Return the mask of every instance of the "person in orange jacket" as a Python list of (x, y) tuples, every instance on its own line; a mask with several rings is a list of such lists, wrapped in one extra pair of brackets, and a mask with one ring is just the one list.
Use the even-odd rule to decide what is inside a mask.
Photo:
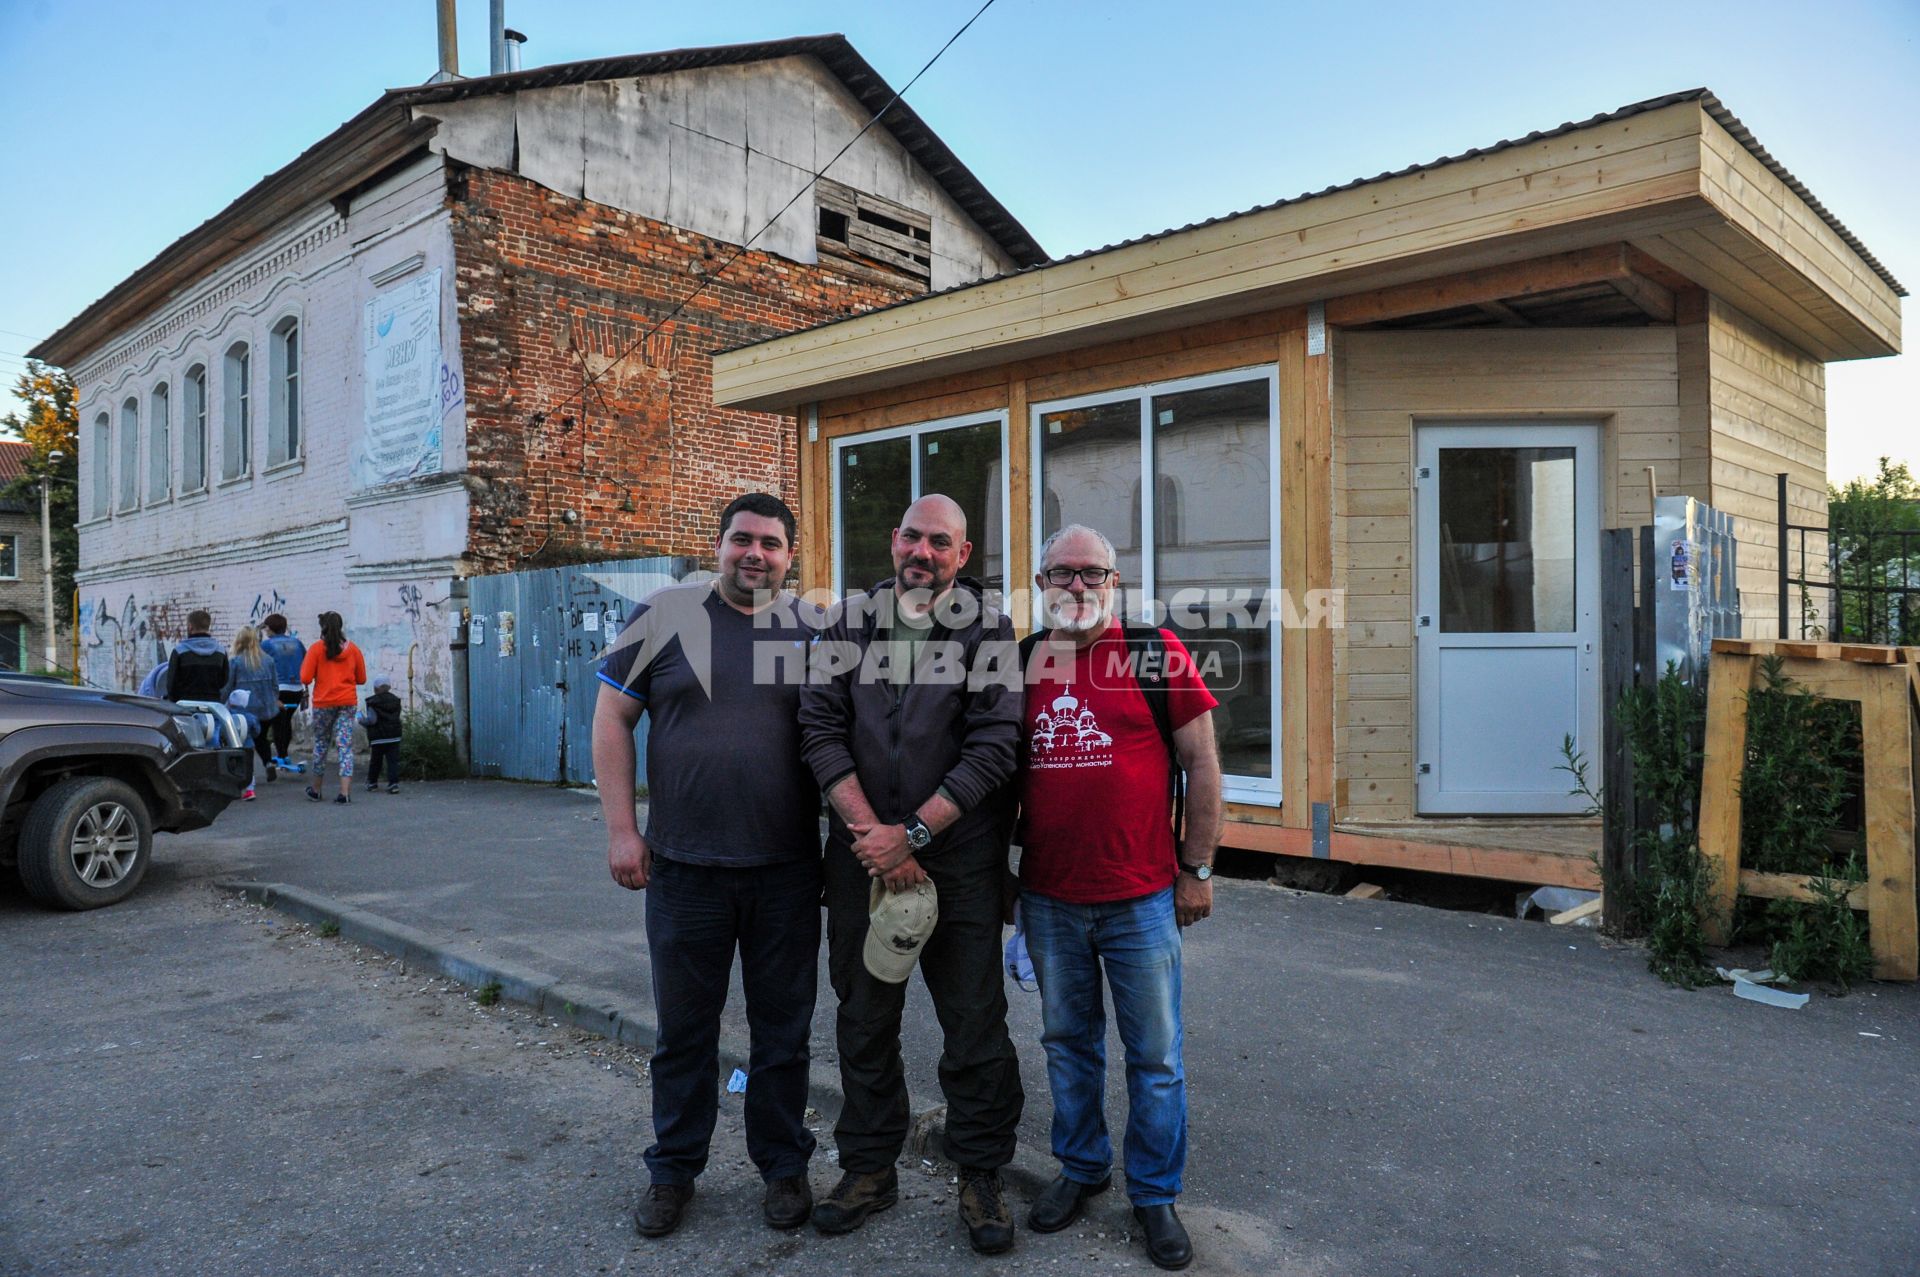
[(341, 615), (330, 611), (319, 614), (322, 642), (308, 648), (300, 670), (301, 683), (309, 688), (313, 713), (313, 738), (312, 775), (305, 792), (310, 801), (323, 801), (319, 788), (329, 744), (337, 746), (339, 792), (333, 802), (343, 805), (349, 803), (354, 766), (352, 747), (359, 686), (367, 682), (366, 664), (359, 648), (345, 638)]

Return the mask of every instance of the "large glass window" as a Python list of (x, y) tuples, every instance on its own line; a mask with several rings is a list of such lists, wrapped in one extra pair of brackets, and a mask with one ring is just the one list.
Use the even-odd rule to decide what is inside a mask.
[(1576, 630), (1574, 569), (1575, 451), (1569, 447), (1445, 448), (1439, 450), (1440, 589), (1440, 629), (1450, 633), (1564, 633)]
[(204, 490), (207, 483), (207, 467), (206, 462), (208, 430), (207, 371), (205, 365), (195, 365), (183, 379), (182, 491), (188, 493)]
[(1035, 563), (1045, 538), (1070, 522), (1094, 527), (1113, 540), (1127, 602), (1173, 631), (1194, 654), (1220, 705), (1213, 720), (1230, 791), (1237, 797), (1271, 801), (1278, 789), (1279, 757), (1274, 729), (1278, 706), (1277, 510), (1274, 500), (1277, 421), (1275, 377), (1267, 373), (1237, 373), (1147, 387), (1034, 409), (1037, 480)]
[(139, 424), (139, 406), (137, 398), (129, 396), (123, 403), (121, 409), (118, 465), (119, 469), (119, 497), (118, 506), (121, 511), (132, 510), (138, 506), (140, 477), (138, 464)]
[(165, 501), (171, 494), (170, 392), (167, 383), (162, 382), (151, 391), (149, 406), (148, 481), (148, 502)]
[(92, 472), (91, 517), (104, 519), (110, 513), (111, 493), (111, 427), (109, 414), (102, 410), (94, 418), (92, 444)]
[(889, 534), (909, 504), (925, 494), (940, 493), (951, 497), (965, 513), (973, 553), (962, 574), (980, 580), (997, 606), (1005, 592), (1005, 473), (1002, 461), (1004, 423), (997, 417), (978, 421), (933, 423), (837, 440), (833, 444), (836, 523), (835, 585), (840, 593), (866, 588), (893, 575)]

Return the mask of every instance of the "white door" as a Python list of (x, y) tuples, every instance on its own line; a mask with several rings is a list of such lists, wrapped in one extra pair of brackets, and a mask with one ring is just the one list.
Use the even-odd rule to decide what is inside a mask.
[(1600, 433), (1598, 425), (1518, 424), (1420, 426), (1416, 436), (1416, 565), (1417, 795), (1420, 814), (1552, 814), (1581, 812), (1587, 803), (1568, 792), (1572, 778), (1558, 767), (1566, 737), (1596, 765), (1601, 736), (1597, 647)]

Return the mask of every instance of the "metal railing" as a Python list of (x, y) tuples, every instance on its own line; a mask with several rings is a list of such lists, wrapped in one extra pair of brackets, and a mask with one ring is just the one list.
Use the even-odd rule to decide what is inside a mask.
[(1778, 476), (1780, 637), (1894, 645), (1920, 645), (1920, 530), (1888, 530), (1795, 524), (1789, 520), (1785, 474)]

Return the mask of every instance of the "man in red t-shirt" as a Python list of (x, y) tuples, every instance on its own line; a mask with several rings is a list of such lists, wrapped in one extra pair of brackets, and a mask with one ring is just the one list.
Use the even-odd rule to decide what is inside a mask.
[(1029, 1223), (1039, 1232), (1062, 1230), (1078, 1216), (1085, 1201), (1110, 1184), (1112, 1151), (1104, 1116), (1106, 1021), (1100, 985), (1104, 974), (1125, 1048), (1129, 1108), (1125, 1144), (1125, 1181), (1149, 1256), (1160, 1268), (1184, 1268), (1193, 1258), (1190, 1240), (1174, 1209), (1184, 1170), (1187, 1118), (1182, 1054), (1180, 930), (1212, 912), (1211, 863), (1220, 831), (1221, 777), (1210, 712), (1216, 705), (1181, 641), (1163, 629), (1164, 689), (1175, 751), (1187, 777), (1184, 836), (1176, 850), (1172, 821), (1171, 760), (1140, 677), (1143, 671), (1112, 608), (1119, 581), (1111, 542), (1092, 528), (1070, 524), (1046, 541), (1037, 577), (1049, 631), (1028, 662), (1024, 722), (1027, 753), (1021, 776), (1021, 917), (1043, 1000), (1043, 1039), (1053, 1100), (1052, 1143), (1062, 1173), (1034, 1204)]

